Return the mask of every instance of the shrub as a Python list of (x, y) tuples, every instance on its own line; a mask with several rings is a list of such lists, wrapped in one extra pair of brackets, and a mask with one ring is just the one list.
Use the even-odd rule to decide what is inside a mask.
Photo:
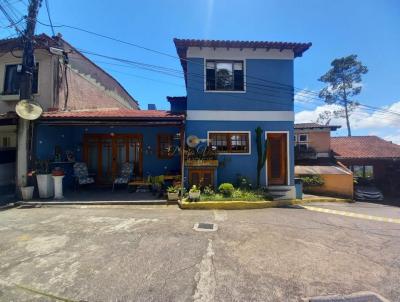
[(231, 183), (223, 183), (218, 187), (219, 192), (225, 196), (232, 196), (233, 193), (235, 189)]
[(170, 193), (177, 193), (179, 191), (179, 187), (175, 186), (170, 186), (167, 188), (167, 192)]
[(208, 195), (206, 196), (211, 196), (215, 194), (215, 193), (212, 187), (210, 186), (206, 186), (203, 190), (203, 194)]
[(320, 175), (308, 175), (306, 176), (301, 176), (300, 178), (302, 179), (304, 186), (320, 186), (324, 184), (324, 181)]
[(192, 193), (196, 192), (199, 192), (200, 191), (199, 187), (198, 189), (196, 185), (193, 185), (191, 189), (190, 188), (189, 192), (194, 192)]

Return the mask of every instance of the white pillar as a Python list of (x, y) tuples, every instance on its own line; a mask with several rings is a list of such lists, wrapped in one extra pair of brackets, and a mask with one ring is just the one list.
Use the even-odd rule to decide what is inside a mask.
[(52, 176), (54, 180), (54, 199), (62, 199), (63, 197), (63, 192), (62, 181), (64, 177), (64, 175), (60, 176)]
[[(28, 159), (28, 142), (29, 124), (29, 120), (24, 120), (26, 119), (18, 118), (17, 141), (17, 161), (16, 159), (17, 167), (17, 172), (16, 170), (17, 184), (18, 188), (27, 186)], [(20, 188), (18, 193), (21, 194)]]

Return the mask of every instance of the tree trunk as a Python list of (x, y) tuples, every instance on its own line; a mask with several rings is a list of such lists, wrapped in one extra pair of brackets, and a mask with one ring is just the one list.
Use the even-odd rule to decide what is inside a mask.
[(345, 100), (345, 108), (346, 122), (348, 133), (348, 137), (351, 137), (351, 130), (350, 123), (349, 119), (348, 106), (347, 100)]

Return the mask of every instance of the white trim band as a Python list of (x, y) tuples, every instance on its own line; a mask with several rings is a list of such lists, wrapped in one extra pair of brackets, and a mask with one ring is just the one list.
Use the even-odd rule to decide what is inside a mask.
[(187, 110), (187, 115), (186, 120), (211, 121), (287, 121), (294, 122), (294, 111), (233, 111), (211, 110)]

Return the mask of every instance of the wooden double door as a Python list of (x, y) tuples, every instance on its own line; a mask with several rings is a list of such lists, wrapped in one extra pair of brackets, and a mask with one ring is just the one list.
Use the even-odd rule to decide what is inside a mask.
[(268, 185), (287, 185), (287, 169), (288, 165), (287, 144), (287, 133), (267, 133), (267, 165)]
[(87, 164), (89, 171), (93, 171), (96, 175), (96, 182), (100, 184), (111, 184), (115, 178), (120, 174), (121, 165), (125, 162), (132, 162), (134, 166), (134, 171), (135, 177), (142, 177), (142, 146), (143, 138), (141, 134), (116, 134), (112, 135), (108, 134), (85, 134), (84, 137), (83, 152), (84, 160)]
[(203, 188), (207, 186), (212, 187), (214, 187), (214, 169), (208, 168), (189, 168), (189, 186), (191, 187), (194, 185), (199, 188)]

